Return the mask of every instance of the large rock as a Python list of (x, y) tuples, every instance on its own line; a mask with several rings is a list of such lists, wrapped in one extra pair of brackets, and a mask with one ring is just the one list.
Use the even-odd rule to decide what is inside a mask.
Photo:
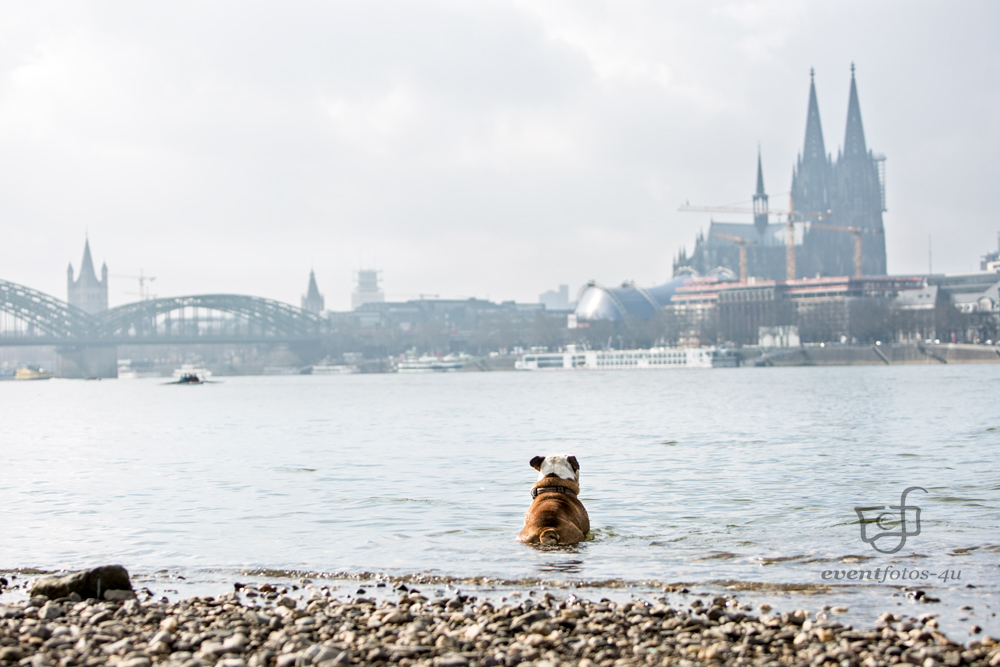
[(37, 580), (31, 590), (31, 596), (43, 595), (51, 599), (66, 597), (75, 592), (83, 598), (96, 598), (103, 599), (106, 591), (113, 590), (132, 591), (132, 587), (127, 569), (119, 565), (109, 565), (86, 570), (59, 577), (49, 577)]

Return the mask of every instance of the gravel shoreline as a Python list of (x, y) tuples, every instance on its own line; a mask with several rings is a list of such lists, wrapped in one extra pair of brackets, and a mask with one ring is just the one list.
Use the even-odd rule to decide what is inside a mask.
[(517, 665), (603, 667), (637, 665), (734, 665), (816, 667), (828, 663), (836, 667), (960, 667), (1000, 667), (1000, 646), (988, 636), (963, 646), (940, 633), (930, 613), (916, 618), (883, 614), (874, 628), (861, 630), (840, 624), (822, 612), (815, 617), (803, 610), (771, 616), (753, 614), (732, 595), (693, 601), (689, 610), (638, 601), (621, 603), (588, 601), (572, 595), (560, 600), (547, 590), (537, 598), (503, 602), (483, 600), (454, 591), (445, 597), (427, 597), (415, 586), (396, 584), (397, 599), (377, 602), (360, 589), (350, 601), (338, 600), (330, 588), (304, 580), (301, 591), (267, 584), (256, 586), (235, 584), (236, 591), (217, 597), (194, 597), (179, 601), (81, 600), (76, 595), (51, 601), (43, 596), (0, 607), (0, 667), (62, 667), (112, 665), (119, 667), (289, 667), (393, 664), (403, 667), (488, 667)]

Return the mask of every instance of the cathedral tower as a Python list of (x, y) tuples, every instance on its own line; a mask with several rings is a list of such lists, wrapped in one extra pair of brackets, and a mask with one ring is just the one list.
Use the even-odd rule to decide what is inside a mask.
[(876, 157), (867, 147), (862, 122), (855, 75), (855, 68), (852, 62), (850, 88), (847, 119), (843, 149), (837, 160), (835, 174), (836, 179), (835, 224), (856, 227), (872, 233), (862, 234), (862, 274), (867, 275), (886, 275), (886, 260), (883, 221), (883, 191), (879, 168), (880, 156)]
[(307, 294), (302, 297), (301, 302), (301, 309), (318, 314), (324, 310), (325, 303), (324, 298), (319, 292), (314, 273), (311, 269), (310, 273), (309, 282), (307, 290)]
[(89, 239), (86, 239), (83, 257), (79, 274), (75, 282), (72, 264), (68, 266), (67, 277), (68, 281), (67, 285), (68, 299), (69, 304), (92, 314), (101, 312), (108, 309), (108, 270), (106, 264), (102, 265), (100, 281), (96, 276), (89, 246)]
[(811, 68), (806, 130), (803, 150), (794, 166), (791, 193), (793, 210), (808, 213), (824, 212), (830, 209), (831, 193), (832, 168), (830, 156), (826, 153), (814, 80), (814, 71)]
[[(805, 141), (802, 154), (793, 170), (792, 187), (792, 202), (798, 221), (862, 229), (862, 275), (886, 275), (886, 260), (882, 221), (884, 191), (879, 166), (884, 157), (875, 155), (867, 148), (861, 115), (854, 67), (852, 63), (847, 117), (844, 144), (835, 161), (826, 155), (820, 123), (813, 72), (811, 78)], [(855, 274), (854, 236), (850, 233), (812, 228), (805, 235), (801, 275), (850, 276)]]
[(754, 225), (759, 235), (763, 236), (766, 231), (769, 222), (768, 209), (768, 197), (764, 189), (760, 147), (758, 146), (757, 184), (755, 193), (753, 196), (753, 203)]

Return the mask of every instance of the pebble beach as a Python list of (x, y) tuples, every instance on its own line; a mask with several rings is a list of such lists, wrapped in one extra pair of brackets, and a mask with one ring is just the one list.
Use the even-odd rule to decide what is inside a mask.
[(837, 622), (835, 614), (802, 610), (769, 615), (766, 608), (753, 610), (732, 595), (692, 600), (686, 610), (663, 603), (592, 601), (561, 590), (501, 603), (455, 592), (445, 596), (425, 595), (419, 586), (389, 582), (380, 601), (360, 590), (344, 601), (330, 588), (304, 579), (301, 587), (234, 583), (232, 592), (215, 597), (197, 596), (172, 602), (162, 599), (86, 600), (75, 594), (54, 600), (38, 595), (0, 607), (0, 665), (34, 667), (114, 665), (118, 667), (282, 667), (358, 665), (399, 665), (403, 667), (488, 667), (516, 665), (603, 667), (634, 665), (719, 665), (877, 667), (1000, 666), (1000, 646), (986, 635), (962, 645), (939, 632), (933, 613), (914, 617), (883, 613), (873, 627), (854, 627)]

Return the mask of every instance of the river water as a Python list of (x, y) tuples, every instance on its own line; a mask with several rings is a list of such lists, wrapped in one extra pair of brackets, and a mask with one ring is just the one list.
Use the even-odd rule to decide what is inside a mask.
[[(179, 575), (221, 585), (256, 569), (352, 575), (491, 577), (507, 583), (589, 584), (624, 582), (653, 589), (674, 582), (781, 598), (802, 589), (874, 613), (881, 604), (945, 615), (954, 632), (975, 623), (1000, 636), (995, 610), (1000, 606), (1000, 365), (771, 368), (701, 370), (240, 377), (202, 386), (165, 386), (161, 380), (1, 382), (0, 572), (16, 568), (69, 569), (117, 561), (158, 586)], [(573, 453), (581, 463), (581, 498), (590, 513), (593, 538), (577, 548), (541, 550), (516, 543), (535, 474), (527, 460), (544, 453)], [(862, 541), (855, 506), (899, 505), (902, 490), (915, 486), (906, 503), (920, 508), (920, 531), (896, 554), (882, 555)], [(919, 571), (924, 579), (858, 583), (835, 578), (844, 572), (887, 567)], [(906, 598), (916, 587), (944, 601), (936, 605)]]

